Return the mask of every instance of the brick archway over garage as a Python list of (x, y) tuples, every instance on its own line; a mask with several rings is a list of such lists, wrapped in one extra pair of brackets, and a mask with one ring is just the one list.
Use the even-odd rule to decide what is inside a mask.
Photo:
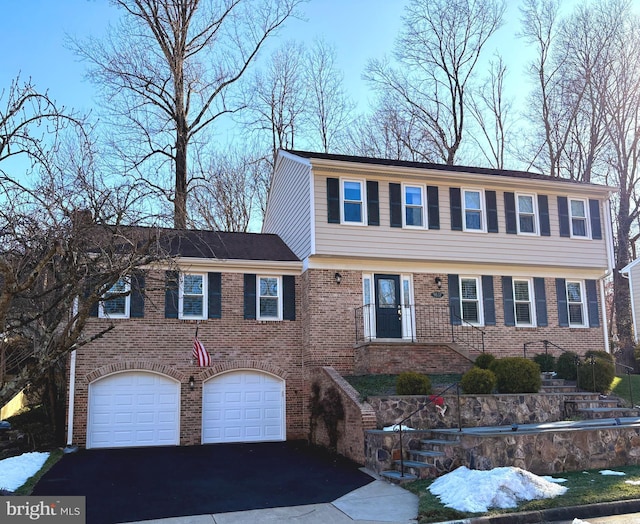
[(149, 371), (161, 374), (173, 378), (181, 383), (186, 382), (188, 375), (177, 370), (170, 366), (164, 365), (153, 361), (141, 360), (136, 360), (132, 361), (122, 361), (109, 364), (101, 367), (87, 374), (85, 378), (88, 383), (91, 383), (102, 377), (115, 373), (127, 371)]
[(265, 372), (280, 378), (286, 381), (289, 375), (285, 370), (268, 362), (252, 360), (236, 360), (217, 363), (208, 368), (205, 368), (195, 377), (199, 380), (204, 381), (216, 375), (230, 371), (245, 370), (253, 370)]

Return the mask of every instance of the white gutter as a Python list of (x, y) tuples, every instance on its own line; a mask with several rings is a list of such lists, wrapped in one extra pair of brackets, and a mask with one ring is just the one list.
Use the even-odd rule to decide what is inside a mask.
[(68, 409), (68, 413), (67, 446), (71, 446), (73, 439), (73, 426), (74, 410), (75, 388), (76, 362), (76, 350), (71, 351), (70, 364), (69, 392)]
[(602, 306), (602, 317), (603, 325), (604, 341), (605, 351), (610, 354), (610, 347), (608, 333), (607, 308), (606, 310), (606, 300), (604, 284), (604, 278), (599, 280), (600, 288), (600, 298)]

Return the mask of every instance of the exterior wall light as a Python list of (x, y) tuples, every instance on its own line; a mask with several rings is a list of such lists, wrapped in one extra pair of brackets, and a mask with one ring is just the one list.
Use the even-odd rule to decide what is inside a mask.
[(195, 387), (195, 380), (192, 374), (189, 378), (189, 386), (191, 391), (193, 391)]
[(342, 279), (342, 275), (338, 272), (337, 271), (334, 275), (335, 280), (338, 285), (341, 283)]
[(441, 277), (437, 276), (436, 278), (435, 276), (435, 284), (436, 284), (438, 289), (441, 289), (442, 285), (442, 281)]

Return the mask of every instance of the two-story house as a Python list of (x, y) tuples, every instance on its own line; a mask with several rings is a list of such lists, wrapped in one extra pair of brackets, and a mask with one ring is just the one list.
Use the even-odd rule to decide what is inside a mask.
[[(603, 281), (613, 266), (609, 201), (614, 188), (565, 180), (531, 173), (407, 162), (281, 150), (274, 170), (262, 234), (173, 232), (181, 240), (171, 247), (172, 265), (149, 268), (117, 284), (131, 295), (101, 302), (90, 325), (97, 330), (106, 322), (117, 322), (116, 329), (74, 353), (70, 369), (69, 442), (89, 447), (106, 447), (306, 438), (309, 424), (310, 373), (319, 366), (330, 366), (342, 375), (416, 370), (429, 373), (464, 372), (482, 350), (498, 356), (532, 354), (548, 348), (578, 352), (608, 349)], [(211, 355), (213, 365), (199, 368), (191, 356), (191, 344), (197, 326), (199, 338)]]

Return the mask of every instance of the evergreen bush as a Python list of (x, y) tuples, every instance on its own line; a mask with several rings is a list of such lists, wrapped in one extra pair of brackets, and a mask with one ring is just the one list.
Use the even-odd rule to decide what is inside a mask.
[(474, 365), (479, 368), (484, 369), (489, 369), (492, 362), (496, 360), (495, 356), (489, 353), (483, 353), (475, 359)]
[(595, 358), (593, 364), (588, 360), (582, 362), (578, 369), (578, 387), (583, 390), (587, 391), (603, 393), (604, 394), (610, 391), (612, 382), (615, 377), (615, 368), (613, 362), (604, 358)]
[(404, 372), (399, 374), (396, 380), (396, 393), (399, 395), (427, 395), (431, 394), (431, 382), (428, 376), (415, 372)]
[(499, 393), (537, 393), (541, 385), (540, 366), (531, 360), (521, 357), (508, 357), (495, 360), (489, 368), (496, 374), (497, 380), (497, 388)]
[(535, 362), (540, 366), (541, 372), (551, 372), (555, 371), (556, 365), (556, 360), (554, 356), (550, 354), (546, 353), (543, 353), (534, 355), (533, 360)]
[(495, 373), (491, 370), (478, 367), (474, 367), (462, 376), (460, 384), (465, 394), (489, 394), (493, 392), (496, 386), (497, 380)]
[(577, 379), (577, 361), (579, 358), (576, 352), (566, 351), (559, 356), (556, 363), (556, 368), (557, 378), (567, 380), (573, 381)]

